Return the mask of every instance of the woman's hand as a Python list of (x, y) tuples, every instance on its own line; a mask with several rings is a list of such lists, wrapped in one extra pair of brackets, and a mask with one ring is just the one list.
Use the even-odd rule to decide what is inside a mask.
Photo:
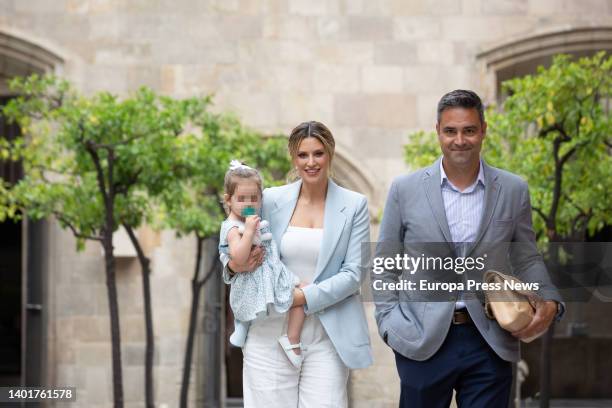
[(304, 293), (301, 289), (302, 286), (305, 286), (305, 284), (300, 284), (298, 287), (293, 289), (293, 300), (292, 307), (305, 305), (306, 303), (306, 299)]
[(265, 249), (260, 246), (256, 246), (251, 249), (247, 261), (243, 264), (238, 263), (233, 260), (229, 261), (228, 265), (231, 270), (237, 273), (251, 272), (258, 268), (262, 264), (265, 253)]

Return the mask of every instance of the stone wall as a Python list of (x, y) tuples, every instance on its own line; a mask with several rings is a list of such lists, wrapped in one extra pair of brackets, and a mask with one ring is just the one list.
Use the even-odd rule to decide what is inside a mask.
[(331, 127), (346, 152), (379, 177), (382, 185), (375, 200), (379, 203), (392, 176), (406, 170), (400, 150), (410, 130), (433, 127), (435, 103), (444, 92), (461, 86), (484, 91), (481, 75), (476, 68), (475, 55), (495, 44), (538, 33), (587, 26), (610, 26), (612, 7), (607, 0), (435, 0), (182, 0), (130, 1), (108, 0), (33, 0), (27, 1), (3, 0), (0, 11), (0, 29), (15, 29), (31, 38), (61, 48), (65, 54), (65, 73), (87, 91), (106, 89), (121, 93), (146, 85), (175, 96), (215, 93), (217, 109), (233, 109), (250, 125), (262, 130), (287, 133), (295, 124), (307, 119), (319, 119)]
[[(74, 237), (53, 224), (50, 228), (50, 255), (48, 261), (47, 315), (48, 323), (48, 367), (47, 378), (50, 385), (76, 386), (77, 390), (77, 407), (108, 407), (112, 405), (112, 391), (110, 326), (103, 256), (100, 245), (96, 243), (87, 245), (84, 252), (76, 253)], [(154, 383), (157, 407), (177, 407), (180, 387), (191, 297), (190, 284), (194, 263), (195, 239), (176, 239), (173, 232), (162, 232), (158, 246), (149, 248), (148, 253), (152, 261), (151, 283), (155, 336)], [(117, 261), (117, 284), (120, 314), (125, 407), (144, 407), (144, 363), (145, 335), (140, 267), (136, 258), (124, 258)], [(192, 370), (191, 404), (201, 397), (201, 369)], [(194, 363), (197, 363), (199, 343), (195, 344)], [(141, 232), (140, 237), (146, 239), (146, 233)]]

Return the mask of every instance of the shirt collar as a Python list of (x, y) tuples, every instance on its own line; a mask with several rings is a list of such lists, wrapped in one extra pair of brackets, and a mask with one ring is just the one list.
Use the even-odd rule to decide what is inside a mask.
[[(483, 186), (485, 186), (485, 182), (483, 164), (481, 159), (479, 163), (479, 171), (477, 176), (476, 185), (479, 181)], [(444, 181), (446, 180), (446, 182), (452, 185), (448, 179), (448, 178), (444, 170), (441, 158), (439, 162), (440, 172), (440, 181), (441, 185), (444, 185)]]

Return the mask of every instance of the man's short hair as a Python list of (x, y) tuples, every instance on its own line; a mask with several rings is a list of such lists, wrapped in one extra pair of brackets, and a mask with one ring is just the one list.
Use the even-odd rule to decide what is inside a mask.
[(468, 90), (454, 90), (444, 95), (438, 103), (437, 110), (437, 122), (440, 123), (442, 112), (447, 109), (457, 107), (469, 109), (473, 108), (477, 110), (481, 123), (484, 123), (484, 114), (482, 100), (475, 92)]

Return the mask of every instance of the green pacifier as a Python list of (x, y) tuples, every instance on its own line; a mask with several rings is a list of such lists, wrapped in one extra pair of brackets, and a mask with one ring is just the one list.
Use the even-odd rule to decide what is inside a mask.
[(244, 207), (241, 212), (241, 216), (245, 217), (249, 216), (256, 215), (256, 211), (255, 208), (251, 207)]

